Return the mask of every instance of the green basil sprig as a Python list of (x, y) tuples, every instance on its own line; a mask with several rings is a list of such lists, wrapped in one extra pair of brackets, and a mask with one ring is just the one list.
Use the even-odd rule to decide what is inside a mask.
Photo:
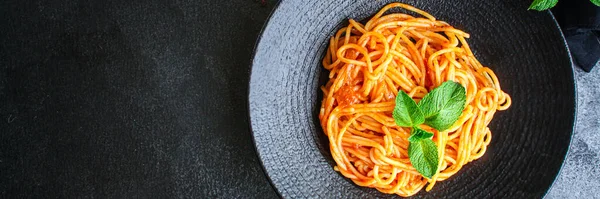
[[(541, 11), (552, 8), (553, 7), (558, 3), (558, 0), (534, 0), (528, 9), (532, 9), (534, 10)], [(600, 6), (600, 0), (590, 0), (591, 2), (597, 6)]]
[(417, 126), (423, 123), (439, 131), (445, 130), (452, 126), (458, 119), (462, 113), (466, 102), (466, 92), (464, 86), (452, 81), (447, 81), (430, 92), (417, 104), (408, 94), (403, 91), (399, 91), (396, 100), (396, 104), (393, 113), (393, 117), (397, 125), (403, 127), (412, 127), (411, 134), (408, 140), (409, 142), (408, 153), (410, 161), (414, 168), (426, 178), (430, 178), (437, 172), (439, 159), (437, 147), (431, 139), (434, 134), (421, 129)]

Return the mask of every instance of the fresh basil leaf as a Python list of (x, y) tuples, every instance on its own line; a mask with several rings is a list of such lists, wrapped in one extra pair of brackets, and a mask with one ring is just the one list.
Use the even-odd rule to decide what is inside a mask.
[(600, 0), (590, 0), (591, 2), (597, 6), (600, 6)]
[(438, 161), (439, 159), (436, 144), (430, 139), (422, 139), (416, 142), (410, 142), (408, 149), (408, 155), (411, 163), (415, 169), (425, 177), (430, 178), (437, 172), (438, 166)]
[(396, 104), (392, 114), (395, 121), (398, 126), (405, 127), (410, 127), (418, 125), (423, 123), (424, 119), (423, 114), (415, 102), (408, 94), (403, 91), (399, 91), (396, 100)]
[(534, 10), (541, 11), (552, 8), (553, 7), (557, 4), (558, 0), (534, 0), (528, 9), (532, 9)]
[(433, 133), (428, 132), (417, 127), (413, 127), (412, 132), (411, 130), (411, 135), (408, 139), (408, 141), (412, 143), (413, 142), (417, 142), (423, 139), (428, 139), (432, 137), (433, 137)]
[(425, 118), (425, 122), (424, 123), (440, 131), (445, 130), (453, 125), (458, 119), (462, 113), (466, 102), (466, 92), (464, 87), (458, 83), (451, 81), (446, 81), (423, 97), (423, 99), (419, 102), (418, 106), (421, 110)]

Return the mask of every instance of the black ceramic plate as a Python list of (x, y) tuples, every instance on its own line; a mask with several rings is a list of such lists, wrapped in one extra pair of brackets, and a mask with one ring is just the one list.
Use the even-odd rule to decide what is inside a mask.
[[(414, 0), (405, 2), (429, 12), (435, 16), (471, 34), (469, 42), (475, 54), (482, 63), (492, 68), (500, 80), (503, 89), (512, 96), (513, 104), (509, 110), (497, 113), (490, 125), (493, 135), (491, 143), (484, 157), (470, 163), (450, 179), (439, 183), (429, 192), (421, 191), (417, 196), (434, 198), (447, 197), (481, 198), (486, 197), (519, 198), (543, 197), (558, 174), (568, 149), (573, 128), (575, 105), (575, 94), (573, 74), (570, 58), (560, 31), (550, 12), (527, 11), (530, 1), (512, 0), (478, 0), (454, 1)], [(330, 155), (326, 138), (317, 121), (321, 98), (318, 87), (324, 83), (325, 72), (320, 63), (330, 36), (351, 18), (361, 20), (367, 19), (390, 1), (380, 0), (337, 1), (333, 0), (315, 0), (293, 1), (281, 2), (270, 18), (257, 45), (251, 73), (249, 100), (251, 125), (257, 150), (266, 172), (279, 194), (286, 198), (354, 198), (395, 197), (379, 193), (375, 190), (357, 186), (333, 170), (334, 163)]]

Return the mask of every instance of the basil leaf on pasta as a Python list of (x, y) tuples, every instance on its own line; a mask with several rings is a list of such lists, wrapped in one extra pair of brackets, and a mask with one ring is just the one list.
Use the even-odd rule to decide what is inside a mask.
[(437, 171), (438, 167), (438, 161), (439, 159), (436, 144), (430, 139), (422, 139), (415, 142), (410, 142), (408, 149), (408, 155), (411, 163), (415, 169), (425, 177), (430, 179)]
[(425, 118), (424, 123), (440, 131), (445, 130), (453, 125), (458, 119), (462, 113), (466, 102), (466, 93), (465, 89), (461, 84), (451, 81), (446, 81), (423, 97), (423, 99), (419, 102), (418, 106), (421, 110)]
[(417, 127), (413, 127), (412, 132), (411, 130), (411, 135), (408, 139), (409, 142), (416, 142), (422, 139), (428, 139), (432, 137), (433, 137), (433, 133), (428, 132)]
[(399, 91), (396, 98), (396, 104), (394, 109), (392, 113), (395, 123), (399, 126), (404, 127), (410, 127), (418, 125), (424, 123), (424, 117), (422, 111), (418, 107), (416, 103), (408, 94), (403, 91)]

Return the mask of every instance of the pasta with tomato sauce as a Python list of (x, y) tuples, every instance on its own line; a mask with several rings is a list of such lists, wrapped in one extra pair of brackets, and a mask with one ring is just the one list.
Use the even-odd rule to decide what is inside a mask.
[[(336, 163), (334, 169), (360, 186), (375, 188), (384, 193), (395, 194), (406, 197), (416, 194), (425, 187), (429, 192), (437, 182), (447, 179), (458, 172), (464, 165), (481, 157), (485, 152), (493, 135), (488, 126), (496, 111), (506, 110), (511, 104), (511, 97), (501, 89), (498, 79), (491, 69), (481, 64), (475, 57), (466, 40), (469, 34), (435, 18), (428, 13), (406, 4), (393, 3), (386, 6), (364, 24), (350, 19), (348, 25), (340, 29), (329, 41), (329, 45), (322, 63), (325, 69), (329, 71), (329, 80), (321, 89), (324, 95), (319, 115), (321, 125), (329, 140), (331, 154)], [(417, 103), (433, 89), (439, 86), (446, 81), (455, 81), (465, 88), (466, 99), (465, 107), (457, 121), (447, 130), (439, 131), (422, 123), (420, 128), (433, 133), (432, 139), (437, 147), (439, 159), (437, 172), (430, 178), (426, 178), (416, 171), (409, 159), (407, 149), (409, 144), (410, 128), (397, 126), (392, 115), (395, 105), (395, 98), (399, 92), (404, 91)], [(417, 17), (404, 13), (385, 13), (395, 6), (421, 15)]]

